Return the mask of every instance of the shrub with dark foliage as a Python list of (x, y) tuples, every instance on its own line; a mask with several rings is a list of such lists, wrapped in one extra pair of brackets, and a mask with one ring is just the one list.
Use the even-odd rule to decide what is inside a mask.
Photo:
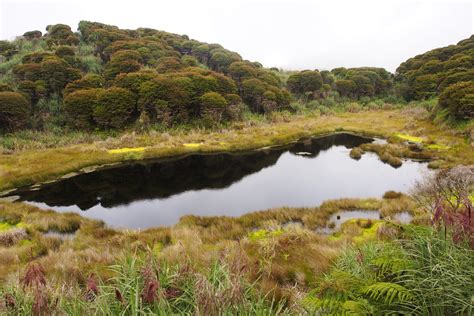
[(446, 109), (457, 119), (466, 120), (474, 118), (474, 84), (473, 80), (468, 82), (461, 82), (448, 86), (440, 95), (439, 100), (439, 104), (442, 108)]
[(227, 100), (223, 96), (218, 93), (214, 92), (208, 92), (200, 97), (201, 109), (201, 116), (210, 122), (220, 123), (223, 119), (223, 115), (227, 105)]
[(136, 110), (136, 105), (134, 95), (127, 89), (116, 87), (111, 87), (100, 94), (97, 106), (94, 108), (93, 113), (94, 120), (100, 128), (123, 128), (130, 120), (134, 111)]
[(65, 109), (66, 114), (68, 121), (68, 125), (78, 129), (91, 129), (95, 124), (93, 117), (93, 112), (95, 108), (98, 104), (99, 98), (103, 92), (103, 89), (86, 89), (84, 90), (80, 90), (74, 91), (66, 95), (64, 99)]
[(13, 131), (24, 127), (27, 125), (28, 119), (31, 109), (30, 105), (28, 101), (22, 94), (15, 92), (4, 91), (0, 93), (0, 130), (7, 131)]

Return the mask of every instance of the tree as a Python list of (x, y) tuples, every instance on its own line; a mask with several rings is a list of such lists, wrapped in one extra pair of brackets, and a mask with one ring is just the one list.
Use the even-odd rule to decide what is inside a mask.
[(169, 75), (158, 75), (152, 80), (140, 84), (138, 105), (140, 109), (148, 112), (149, 116), (152, 120), (157, 116), (156, 110), (165, 108), (176, 121), (181, 122), (185, 122), (189, 117), (188, 107), (191, 102), (191, 79), (184, 77), (173, 77)]
[(113, 54), (110, 61), (106, 64), (104, 73), (107, 80), (111, 80), (115, 78), (118, 74), (123, 73), (127, 73), (134, 72), (138, 71), (141, 67), (140, 60), (141, 62), (141, 57), (139, 53), (135, 51), (131, 50), (122, 50), (124, 51), (119, 51)]
[(64, 100), (66, 117), (67, 117), (68, 123), (71, 126), (78, 129), (91, 129), (95, 124), (93, 117), (93, 112), (96, 106), (98, 106), (99, 99), (101, 95), (104, 91), (103, 89), (88, 89), (82, 90), (73, 91), (65, 96)]
[(346, 97), (351, 97), (355, 91), (356, 87), (356, 84), (351, 80), (337, 80), (336, 83), (335, 81), (336, 89), (341, 96)]
[(58, 46), (60, 47), (56, 48), (55, 53), (56, 56), (63, 58), (67, 56), (74, 56), (75, 54), (74, 49), (73, 49), (69, 46)]
[(0, 130), (7, 131), (13, 131), (25, 127), (28, 121), (31, 109), (30, 105), (27, 99), (20, 93), (7, 91), (2, 91), (4, 92), (0, 92)]
[(250, 106), (253, 111), (258, 112), (263, 112), (262, 104), (261, 103), (263, 100), (263, 95), (267, 90), (265, 83), (257, 79), (248, 79), (243, 81), (242, 86), (242, 91), (243, 89), (242, 96), (243, 100)]
[(79, 45), (79, 38), (73, 33), (71, 29), (68, 25), (60, 24), (50, 25), (45, 29), (49, 32), (44, 36), (46, 36), (48, 45), (50, 46), (55, 45)]
[(92, 89), (102, 88), (104, 86), (105, 82), (104, 78), (102, 76), (95, 74), (87, 74), (82, 78), (74, 81), (66, 85), (65, 89), (64, 94), (69, 94), (77, 90)]
[(211, 56), (209, 62), (209, 67), (214, 70), (217, 71), (221, 72), (226, 73), (228, 68), (233, 62), (242, 60), (241, 59), (241, 57), (237, 54), (224, 49), (216, 49), (212, 51), (211, 52)]
[(452, 74), (447, 73), (445, 78), (441, 81), (437, 88), (438, 92), (442, 92), (448, 86), (458, 82), (466, 81), (474, 81), (474, 69), (471, 69), (467, 71), (462, 71), (460, 72), (457, 68), (455, 71), (451, 72)]
[(157, 64), (156, 69), (159, 73), (174, 72), (175, 72), (183, 68), (183, 65), (178, 57), (163, 57), (159, 59)]
[(38, 39), (42, 37), (42, 32), (38, 30), (33, 30), (35, 31), (29, 31), (24, 33), (23, 36), (26, 40), (31, 40)]
[(243, 80), (252, 78), (256, 78), (258, 74), (257, 70), (253, 64), (248, 62), (242, 61), (238, 61), (240, 62), (233, 62), (230, 66), (229, 65), (228, 72), (232, 79), (234, 79), (240, 87)]
[(201, 111), (201, 117), (211, 123), (219, 123), (223, 120), (223, 115), (227, 105), (227, 100), (223, 96), (216, 92), (209, 92), (204, 94), (200, 97)]
[(443, 108), (448, 110), (456, 119), (468, 120), (474, 118), (474, 81), (469, 81), (467, 82), (461, 82), (453, 84), (449, 86), (440, 94), (439, 99), (439, 105)]
[(123, 128), (125, 124), (129, 122), (136, 108), (133, 94), (127, 89), (116, 87), (111, 87), (99, 95), (98, 102), (93, 111), (94, 120), (100, 128)]
[(45, 81), (47, 83), (49, 92), (54, 93), (61, 94), (63, 89), (68, 83), (81, 78), (80, 71), (76, 69), (71, 67), (64, 61), (58, 58), (48, 59), (41, 63), (41, 75), (40, 79)]
[(304, 71), (295, 73), (289, 76), (287, 83), (288, 89), (293, 93), (301, 96), (309, 93), (313, 94), (317, 91), (322, 87), (323, 82), (321, 74), (317, 71), (306, 70)]

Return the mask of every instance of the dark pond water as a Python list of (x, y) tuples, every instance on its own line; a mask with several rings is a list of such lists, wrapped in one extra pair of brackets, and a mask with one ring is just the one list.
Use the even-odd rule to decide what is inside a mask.
[(427, 164), (406, 160), (400, 168), (394, 168), (381, 162), (376, 155), (367, 153), (358, 161), (349, 158), (349, 149), (374, 140), (348, 134), (336, 134), (331, 136), (309, 139), (283, 148), (264, 150), (240, 154), (191, 155), (180, 159), (168, 160), (142, 161), (82, 174), (31, 190), (19, 190), (11, 194), (20, 195), (20, 200), (61, 211), (73, 211), (92, 218), (100, 219), (113, 226), (119, 227), (140, 228), (176, 224), (181, 216), (189, 214), (206, 216), (219, 215), (236, 216), (252, 211), (284, 206), (318, 206), (323, 200), (345, 197), (380, 197), (388, 190), (405, 191), (427, 171)]

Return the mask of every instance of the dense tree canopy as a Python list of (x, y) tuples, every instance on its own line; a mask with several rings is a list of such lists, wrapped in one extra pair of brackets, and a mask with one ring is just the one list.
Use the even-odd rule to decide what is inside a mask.
[(387, 97), (396, 91), (409, 100), (429, 98), (456, 84), (463, 92), (457, 93), (452, 89), (447, 91), (440, 100), (440, 105), (452, 112), (458, 118), (470, 117), (470, 88), (463, 83), (473, 81), (473, 38), (411, 58), (397, 69), (395, 90), (393, 75), (381, 68), (366, 67), (356, 68), (336, 68), (330, 71), (307, 70), (291, 73), (287, 78), (276, 68), (267, 69), (257, 62), (251, 62), (217, 44), (200, 42), (186, 36), (145, 28), (129, 30), (96, 22), (80, 21), (77, 33), (65, 24), (48, 25), (44, 34), (40, 31), (30, 31), (13, 41), (0, 41), (0, 59), (9, 61), (0, 70), (2, 77), (0, 92), (16, 93), (4, 96), (9, 103), (21, 104), (15, 119), (11, 119), (11, 107), (3, 107), (0, 114), (8, 129), (28, 127), (27, 120), (21, 118), (21, 113), (36, 113), (49, 109), (43, 105), (53, 100), (59, 104), (54, 108), (68, 127), (80, 129), (111, 128), (125, 128), (144, 118), (149, 122), (165, 124), (187, 123), (193, 120), (214, 120), (218, 122), (241, 118), (244, 109), (259, 113), (288, 109), (292, 99), (324, 99), (330, 97), (337, 100)]
[(288, 88), (292, 93), (300, 95), (307, 94), (311, 94), (312, 97), (321, 87), (322, 89), (323, 81), (321, 74), (316, 70), (313, 71), (309, 70), (304, 71), (292, 74), (288, 79), (287, 84)]
[[(289, 103), (289, 96), (282, 86), (278, 76), (256, 63), (243, 60), (241, 56), (218, 45), (191, 40), (185, 35), (179, 35), (151, 29), (124, 30), (117, 27), (96, 22), (80, 21), (77, 34), (64, 24), (49, 25), (44, 36), (39, 30), (25, 33), (21, 41), (43, 41), (48, 49), (38, 49), (25, 55), (13, 68), (14, 82), (13, 90), (18, 90), (29, 100), (34, 108), (40, 100), (55, 97), (64, 102), (68, 125), (74, 128), (120, 128), (144, 115), (151, 121), (165, 124), (186, 122), (206, 116), (219, 121), (240, 116), (242, 102), (248, 102), (252, 110), (262, 112), (277, 109)], [(17, 51), (17, 45), (3, 40), (0, 44), (0, 54), (10, 59)], [(214, 115), (219, 107), (209, 105), (224, 104), (233, 108), (233, 112), (222, 111), (219, 115)], [(245, 80), (249, 80), (246, 85), (243, 90)]]
[(464, 81), (471, 81), (474, 79), (472, 70), (474, 67), (474, 35), (469, 38), (461, 41), (455, 45), (434, 49), (423, 54), (418, 55), (402, 63), (396, 70), (396, 81), (405, 86), (403, 96), (408, 100), (415, 100), (426, 99), (437, 95), (443, 92), (449, 85)]

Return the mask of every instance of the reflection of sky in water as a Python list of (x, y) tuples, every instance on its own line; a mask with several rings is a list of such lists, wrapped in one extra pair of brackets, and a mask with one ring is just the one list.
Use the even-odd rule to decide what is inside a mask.
[[(405, 161), (401, 167), (396, 169), (379, 161), (375, 154), (367, 153), (358, 161), (349, 158), (349, 150), (343, 146), (334, 146), (326, 151), (321, 151), (317, 157), (311, 158), (294, 155), (288, 152), (281, 155), (277, 163), (258, 172), (251, 174), (223, 189), (206, 189), (175, 194), (167, 198), (136, 201), (129, 204), (107, 208), (97, 205), (83, 212), (77, 206), (61, 207), (52, 207), (56, 210), (78, 212), (88, 217), (100, 219), (113, 226), (136, 228), (176, 224), (181, 216), (188, 214), (208, 216), (217, 215), (237, 216), (252, 211), (284, 206), (318, 206), (323, 200), (346, 197), (381, 197), (385, 191), (392, 190), (406, 192), (414, 182), (422, 177), (423, 173), (428, 172), (427, 164), (410, 161)], [(44, 207), (49, 207), (43, 203), (32, 203)]]

